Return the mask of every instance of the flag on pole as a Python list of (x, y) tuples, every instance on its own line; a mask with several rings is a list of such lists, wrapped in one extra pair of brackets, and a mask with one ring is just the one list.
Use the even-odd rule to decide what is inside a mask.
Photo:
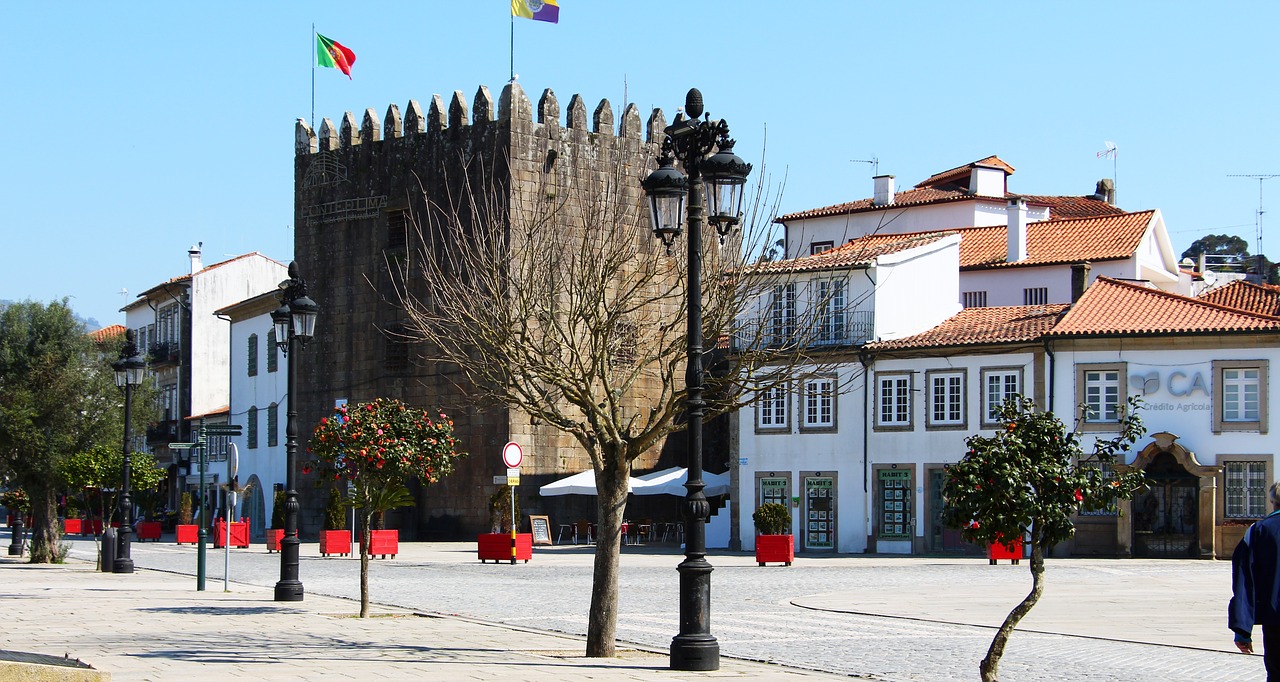
[(559, 9), (557, 0), (511, 0), (511, 16), (558, 24), (558, 15)]
[(357, 58), (354, 52), (336, 41), (317, 33), (317, 64), (322, 67), (337, 68), (351, 79), (351, 68)]

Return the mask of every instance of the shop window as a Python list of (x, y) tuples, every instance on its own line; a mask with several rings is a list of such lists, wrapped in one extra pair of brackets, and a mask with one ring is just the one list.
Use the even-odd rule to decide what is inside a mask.
[(914, 506), (912, 473), (910, 469), (900, 468), (896, 469), (881, 469), (876, 472), (876, 480), (877, 538), (887, 540), (911, 540), (914, 531), (913, 512)]
[(835, 379), (831, 377), (811, 377), (803, 380), (803, 388), (802, 401), (803, 406), (801, 426), (802, 430), (833, 430), (835, 426)]
[(1214, 432), (1231, 431), (1248, 431), (1267, 432), (1267, 408), (1268, 362), (1261, 360), (1246, 361), (1213, 361), (1213, 428)]
[(1021, 395), (1022, 372), (1021, 368), (993, 368), (982, 370), (983, 394), (983, 423), (987, 426), (994, 426), (999, 422), (1000, 418), (999, 412), (1001, 407), (1008, 399), (1017, 397)]
[(1126, 372), (1124, 363), (1115, 364), (1086, 364), (1077, 366), (1077, 403), (1084, 405), (1080, 429), (1087, 431), (1099, 431), (1114, 430), (1119, 422), (1124, 399), (1127, 394)]
[(1268, 515), (1267, 492), (1269, 481), (1266, 461), (1223, 461), (1224, 492), (1224, 517), (1230, 519), (1259, 519)]
[(962, 428), (966, 426), (965, 409), (965, 371), (931, 371), (926, 373), (926, 382), (929, 388), (929, 405), (926, 423), (926, 428)]
[(811, 550), (829, 550), (835, 548), (836, 526), (836, 496), (835, 477), (819, 473), (805, 476), (802, 471), (805, 492), (804, 525), (804, 548)]
[(876, 380), (877, 393), (876, 406), (876, 428), (887, 430), (908, 430), (912, 427), (911, 416), (911, 393), (912, 375), (908, 372), (898, 374), (878, 374)]
[(788, 392), (785, 384), (780, 384), (760, 391), (756, 407), (756, 427), (758, 431), (785, 431), (789, 428), (788, 419)]

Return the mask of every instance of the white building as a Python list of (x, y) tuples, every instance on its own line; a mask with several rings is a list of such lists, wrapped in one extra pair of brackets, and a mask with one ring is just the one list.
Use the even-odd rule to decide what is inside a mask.
[[(168, 448), (171, 442), (194, 442), (193, 431), (201, 415), (211, 422), (221, 421), (229, 403), (229, 330), (227, 324), (214, 316), (216, 310), (273, 289), (286, 277), (286, 266), (256, 252), (204, 267), (200, 245), (189, 249), (190, 272), (149, 288), (125, 308), (125, 326), (135, 331), (139, 347), (146, 350), (152, 375), (158, 387), (161, 403), (161, 420), (146, 432), (148, 445), (162, 465), (169, 464), (169, 506), (176, 509), (178, 493), (197, 484), (199, 470), (189, 464), (188, 455)], [(224, 462), (226, 458), (225, 439), (214, 439), (207, 450), (211, 461)], [(207, 476), (226, 483), (225, 464), (221, 472), (210, 466)]]
[(286, 483), (285, 421), (288, 408), (287, 382), (288, 358), (279, 350), (270, 313), (281, 305), (274, 290), (220, 309), (216, 314), (229, 321), (230, 392), (229, 421), (243, 428), (242, 435), (232, 439), (239, 455), (238, 480), (243, 492), (239, 516), (249, 517), (252, 538), (262, 538), (272, 516), (275, 488)]

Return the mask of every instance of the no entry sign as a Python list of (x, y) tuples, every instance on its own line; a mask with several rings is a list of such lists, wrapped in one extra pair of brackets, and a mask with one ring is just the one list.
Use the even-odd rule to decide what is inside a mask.
[(507, 468), (518, 468), (522, 461), (523, 454), (521, 446), (514, 442), (509, 442), (503, 447), (502, 454), (502, 459)]

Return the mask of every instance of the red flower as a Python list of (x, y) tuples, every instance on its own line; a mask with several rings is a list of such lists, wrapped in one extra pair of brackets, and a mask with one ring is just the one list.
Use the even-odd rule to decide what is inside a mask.
[(1074, 492), (1074, 497), (1077, 502), (1083, 501), (1083, 495), (1081, 489), (1076, 489)]

